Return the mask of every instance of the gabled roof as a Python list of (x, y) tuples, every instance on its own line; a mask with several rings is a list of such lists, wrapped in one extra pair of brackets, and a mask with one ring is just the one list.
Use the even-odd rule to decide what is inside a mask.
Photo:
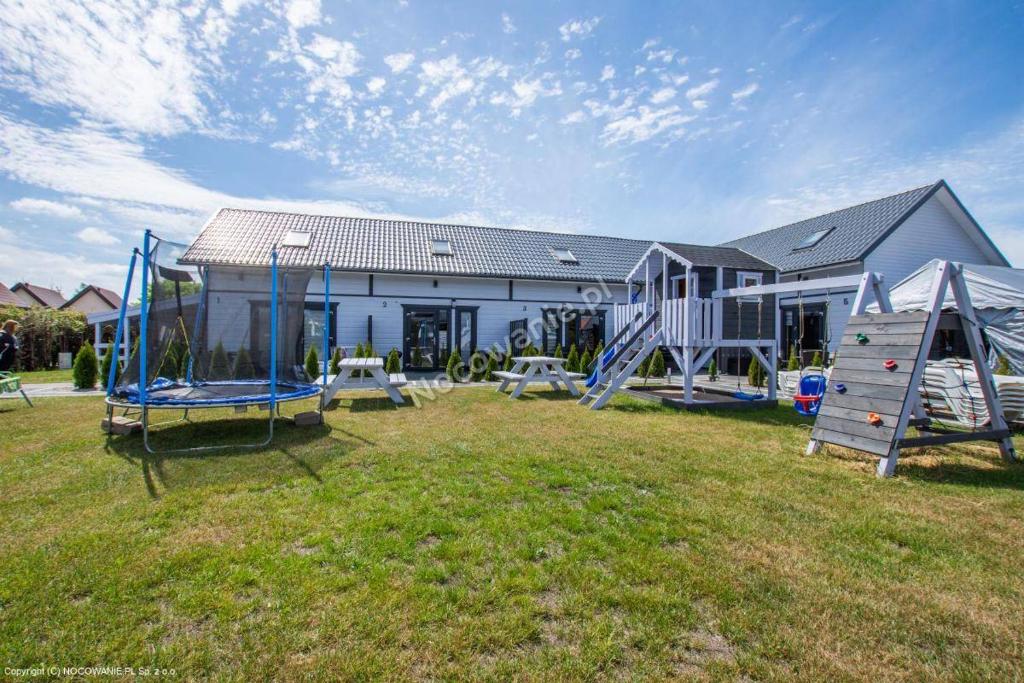
[[(958, 200), (943, 179), (933, 184), (843, 209), (727, 242), (723, 246), (737, 247), (775, 265), (782, 273), (862, 260), (883, 240), (931, 197), (941, 190), (948, 192), (955, 206), (962, 212), (966, 222), (973, 226), (999, 259), (1008, 265), (1003, 256)], [(829, 231), (809, 248), (799, 248), (801, 243), (822, 231)]]
[(0, 282), (0, 305), (6, 306), (27, 307), (25, 303), (19, 298), (4, 284)]
[(93, 292), (102, 300), (112, 308), (120, 308), (121, 302), (121, 297), (114, 292), (108, 289), (92, 285), (87, 285), (59, 307), (63, 309), (71, 308), (76, 301), (89, 292)]
[(59, 308), (65, 301), (64, 297), (58, 291), (25, 282), (16, 284), (11, 289), (12, 292), (24, 291), (36, 302), (41, 306), (53, 308)]
[[(384, 219), (310, 215), (224, 208), (217, 212), (183, 256), (183, 262), (193, 264), (256, 266), (269, 266), (272, 248), (278, 247), (279, 264), (286, 267), (319, 267), (328, 261), (333, 269), (362, 272), (421, 274), (579, 281), (623, 281), (637, 260), (649, 247), (652, 241), (511, 229)], [(289, 231), (310, 232), (309, 247), (281, 247), (282, 241)], [(449, 240), (452, 255), (433, 255), (432, 240)], [(560, 262), (553, 255), (553, 249), (570, 249), (577, 263)]]
[(677, 254), (694, 266), (721, 266), (726, 268), (775, 271), (774, 266), (754, 256), (734, 247), (720, 246), (710, 246), (662, 242), (657, 243)]

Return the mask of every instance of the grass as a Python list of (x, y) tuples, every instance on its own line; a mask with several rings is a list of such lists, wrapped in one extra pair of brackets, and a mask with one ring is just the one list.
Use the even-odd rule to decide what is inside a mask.
[[(15, 668), (40, 662), (168, 667), (191, 679), (501, 679), (1012, 680), (1024, 677), (1024, 466), (1003, 464), (989, 444), (952, 447), (903, 458), (894, 480), (873, 477), (874, 460), (843, 451), (801, 458), (809, 424), (786, 409), (715, 415), (687, 414), (619, 397), (602, 412), (586, 411), (558, 393), (532, 392), (513, 402), (488, 389), (462, 389), (418, 408), (395, 408), (381, 399), (356, 397), (329, 412), (327, 427), (281, 426), (272, 449), (196, 456), (143, 456), (139, 437), (105, 438), (98, 429), (103, 403), (93, 399), (39, 399), (37, 408), (0, 404), (0, 542), (0, 661)], [(156, 436), (165, 446), (257, 437), (264, 422), (223, 412), (202, 415), (199, 425), (163, 427)]]
[(20, 371), (16, 373), (22, 378), (23, 383), (49, 383), (72, 382), (72, 370), (68, 369), (64, 370), (60, 369), (52, 370)]

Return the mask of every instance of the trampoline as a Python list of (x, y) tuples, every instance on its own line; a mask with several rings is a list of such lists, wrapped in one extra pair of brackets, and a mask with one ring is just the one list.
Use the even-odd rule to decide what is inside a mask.
[[(308, 285), (315, 269), (278, 268), (278, 246), (269, 253), (269, 268), (252, 268), (229, 274), (223, 270), (212, 273), (201, 264), (189, 262), (187, 246), (163, 240), (146, 231), (142, 249), (132, 253), (115, 339), (124, 340), (126, 315), (137, 259), (142, 260), (138, 338), (119, 379), (113, 363), (107, 381), (108, 420), (117, 408), (141, 416), (144, 446), (149, 453), (187, 452), (228, 448), (258, 448), (270, 443), (281, 403), (322, 397), (329, 359), (328, 334), (323, 334), (323, 369), (321, 381), (307, 376), (302, 361), (306, 348), (303, 333)], [(181, 410), (186, 422), (192, 409), (231, 408), (243, 413), (251, 405), (268, 411), (268, 436), (259, 442), (155, 450), (150, 443), (150, 410)], [(324, 264), (324, 331), (330, 324), (330, 267)], [(322, 418), (322, 400), (318, 407)]]

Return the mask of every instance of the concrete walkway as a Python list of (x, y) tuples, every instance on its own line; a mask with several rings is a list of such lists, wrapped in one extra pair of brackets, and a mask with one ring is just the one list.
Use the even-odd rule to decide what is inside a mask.
[[(97, 388), (90, 390), (79, 390), (74, 388), (72, 382), (57, 382), (55, 383), (45, 383), (21, 384), (29, 398), (46, 397), (92, 397), (105, 395), (105, 389)], [(12, 399), (23, 400), (19, 393), (0, 395), (0, 399)]]

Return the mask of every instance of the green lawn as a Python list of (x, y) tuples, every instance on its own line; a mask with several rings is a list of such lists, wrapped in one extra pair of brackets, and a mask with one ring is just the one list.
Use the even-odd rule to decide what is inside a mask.
[(54, 370), (20, 371), (16, 373), (22, 378), (23, 383), (49, 383), (72, 382), (72, 369), (61, 370), (57, 369)]
[[(272, 448), (257, 452), (159, 458), (142, 456), (140, 437), (107, 438), (98, 430), (103, 407), (99, 399), (39, 399), (35, 410), (14, 402), (0, 404), (0, 542), (0, 658), (6, 668), (35, 664), (164, 666), (189, 679), (521, 679), (1008, 680), (1024, 677), (1024, 465), (1004, 465), (990, 444), (935, 450), (902, 459), (894, 479), (875, 479), (873, 459), (835, 451), (802, 458), (809, 426), (789, 409), (714, 415), (686, 414), (619, 397), (602, 412), (587, 411), (562, 395), (537, 391), (515, 402), (484, 388), (458, 390), (420, 407), (396, 408), (375, 397), (343, 400), (323, 428), (282, 425)], [(193, 426), (161, 428), (160, 442), (182, 444), (257, 437), (264, 423), (222, 411)]]

